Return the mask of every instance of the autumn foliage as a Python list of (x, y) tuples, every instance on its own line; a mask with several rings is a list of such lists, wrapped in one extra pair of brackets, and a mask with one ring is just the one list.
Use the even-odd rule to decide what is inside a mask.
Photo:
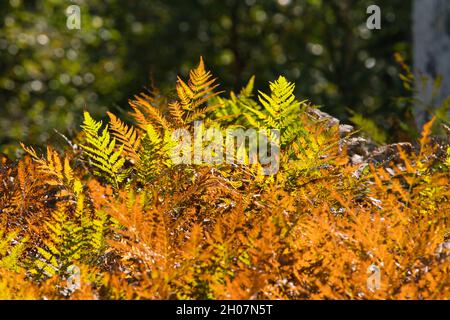
[[(447, 145), (437, 144), (431, 140), (432, 120), (424, 127), (422, 137), (411, 151), (397, 147), (395, 158), (355, 165), (349, 159), (346, 145), (337, 125), (328, 125), (307, 111), (313, 108), (307, 101), (298, 101), (293, 94), (294, 86), (282, 77), (270, 84), (270, 92), (253, 93), (253, 80), (239, 93), (232, 93), (227, 97), (217, 90), (216, 81), (201, 61), (186, 80), (178, 79), (176, 86), (177, 98), (165, 96), (155, 88), (130, 100), (132, 124), (110, 113), (108, 124), (95, 120), (86, 111), (80, 133), (63, 152), (48, 145), (47, 150), (39, 151), (30, 146), (23, 146), (26, 156), (16, 163), (0, 158), (0, 299), (445, 299), (449, 299), (449, 185), (450, 153)], [(220, 129), (231, 126), (281, 130), (280, 169), (275, 175), (261, 175), (260, 164), (243, 165), (174, 164), (168, 155), (171, 147), (170, 134), (176, 128), (192, 130), (194, 120), (201, 120)], [(380, 287), (374, 290), (367, 286), (368, 270), (373, 263), (381, 269)], [(79, 278), (74, 277), (73, 268), (79, 269)]]

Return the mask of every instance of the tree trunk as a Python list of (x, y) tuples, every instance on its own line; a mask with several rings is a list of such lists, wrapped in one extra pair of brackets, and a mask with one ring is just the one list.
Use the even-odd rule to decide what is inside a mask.
[[(416, 77), (416, 92), (415, 96), (416, 100), (414, 111), (416, 122), (419, 128), (429, 119), (433, 110), (441, 105), (446, 98), (450, 95), (450, 0), (414, 0), (413, 19), (413, 35), (414, 73)], [(433, 95), (433, 84), (439, 76), (443, 77), (441, 86)]]

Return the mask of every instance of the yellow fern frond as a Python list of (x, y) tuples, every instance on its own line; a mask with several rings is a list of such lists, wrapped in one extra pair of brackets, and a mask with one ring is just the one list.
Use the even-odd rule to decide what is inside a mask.
[(133, 110), (134, 111), (129, 113), (136, 123), (139, 129), (144, 130), (145, 130), (146, 125), (150, 123), (149, 122), (146, 117), (136, 104), (131, 101), (129, 103)]
[(99, 135), (99, 131), (102, 126), (102, 121), (95, 121), (88, 112), (84, 112), (84, 121), (81, 127), (86, 135), (87, 145), (80, 145), (85, 151), (94, 166), (101, 171), (96, 173), (103, 173), (106, 179), (117, 189), (119, 185), (127, 176), (127, 171), (122, 169), (126, 159), (121, 156), (123, 151), (124, 145), (121, 146), (118, 151), (115, 151), (116, 140), (110, 136), (107, 125)]

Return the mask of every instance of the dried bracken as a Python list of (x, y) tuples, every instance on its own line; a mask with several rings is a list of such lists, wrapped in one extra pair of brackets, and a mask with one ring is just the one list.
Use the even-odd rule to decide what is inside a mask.
[[(240, 94), (231, 93), (230, 98), (220, 97), (215, 81), (201, 59), (197, 68), (192, 70), (186, 82), (179, 78), (176, 87), (178, 99), (163, 97), (159, 91), (139, 95), (130, 103), (135, 126), (126, 123), (109, 112), (110, 124), (105, 126), (85, 112), (80, 148), (65, 150), (63, 155), (49, 146), (44, 157), (31, 147), (22, 146), (28, 155), (16, 163), (0, 158), (0, 299), (384, 299), (449, 299), (449, 188), (450, 150), (447, 145), (436, 145), (430, 138), (433, 120), (425, 126), (417, 148), (406, 149), (400, 143), (396, 147), (394, 160), (353, 163), (339, 125), (313, 116), (314, 106), (293, 96), (294, 85), (282, 77), (270, 84), (270, 94), (260, 92), (258, 100), (253, 98), (253, 78)], [(170, 160), (171, 134), (177, 127), (193, 132), (195, 119), (210, 122), (221, 130), (229, 126), (281, 130), (280, 169), (274, 175), (262, 175), (258, 164), (177, 164)], [(367, 286), (373, 264), (379, 269), (379, 286)]]

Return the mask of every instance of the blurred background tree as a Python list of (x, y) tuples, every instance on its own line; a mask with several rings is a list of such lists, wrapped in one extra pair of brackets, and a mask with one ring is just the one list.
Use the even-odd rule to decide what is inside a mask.
[[(101, 0), (5, 0), (0, 3), (0, 151), (10, 153), (8, 146), (17, 144), (19, 140), (29, 144), (41, 144), (56, 137), (53, 128), (68, 134), (79, 125), (83, 107), (98, 116), (103, 116), (106, 109), (117, 111), (128, 109), (127, 100), (137, 93), (154, 78), (157, 86), (165, 90), (172, 88), (178, 74), (185, 75), (201, 54), (222, 84), (222, 90), (239, 89), (254, 73), (257, 88), (266, 89), (267, 83), (282, 74), (297, 84), (297, 93), (300, 98), (307, 98), (327, 112), (345, 121), (367, 119), (384, 133), (379, 140), (392, 140), (405, 139), (405, 129), (411, 121), (410, 104), (394, 98), (410, 93), (404, 91), (399, 76), (400, 69), (393, 56), (395, 52), (400, 52), (407, 62), (411, 61), (411, 2), (402, 0), (380, 0), (376, 2), (382, 9), (382, 30), (370, 30), (366, 28), (366, 9), (373, 1), (357, 0), (161, 0), (137, 1)], [(81, 30), (67, 30), (65, 11), (70, 4), (78, 4), (81, 8)]]
[(416, 80), (415, 87), (416, 91), (414, 97), (414, 113), (416, 122), (419, 127), (431, 119), (433, 114), (439, 116), (443, 115), (448, 121), (450, 100), (450, 1), (446, 0), (429, 0), (427, 1), (415, 0), (413, 12), (414, 74)]

